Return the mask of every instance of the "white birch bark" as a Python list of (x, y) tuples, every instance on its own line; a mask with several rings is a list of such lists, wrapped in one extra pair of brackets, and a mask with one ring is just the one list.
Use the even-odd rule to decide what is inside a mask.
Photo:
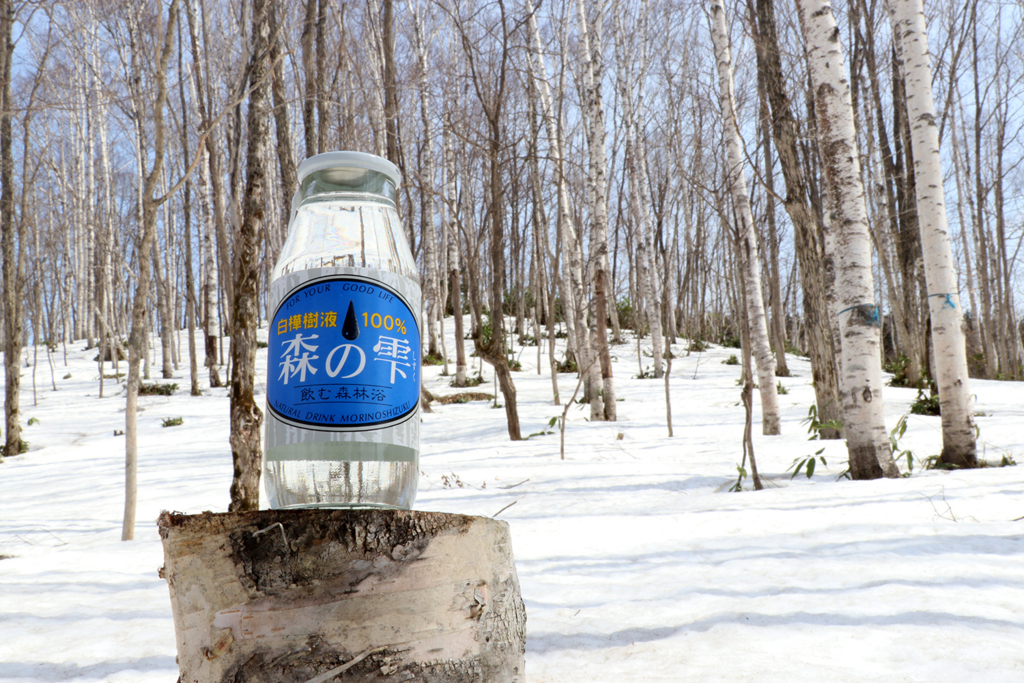
[(679, 263), (679, 236), (678, 213), (674, 220), (673, 231), (671, 243), (665, 255), (664, 264), (665, 271), (664, 286), (664, 299), (666, 303), (666, 347), (671, 361), (671, 345), (676, 342), (676, 336), (678, 332), (677, 310), (677, 303), (679, 299), (678, 285)]
[[(968, 241), (967, 228), (970, 222), (965, 212), (965, 202), (957, 202), (959, 223), (962, 227), (960, 231), (961, 245), (963, 250), (966, 282), (969, 297), (970, 309), (974, 318), (974, 323), (979, 329), (979, 336), (982, 342), (981, 349), (985, 348), (984, 341), (985, 337), (980, 328), (979, 306), (976, 293), (970, 246)], [(957, 134), (957, 127), (954, 122), (950, 127), (953, 154), (955, 178), (958, 195), (964, 197), (969, 197), (970, 193), (963, 178), (963, 160)]]
[[(224, 294), (229, 309), (234, 298), (230, 267), (229, 248), (226, 224), (227, 214), (224, 197), (225, 193), (221, 176), (218, 148), (211, 135), (206, 138), (199, 165), (199, 187), (201, 218), (204, 229), (203, 240), (203, 260), (204, 268), (202, 314), (205, 342), (205, 364), (208, 369), (211, 388), (223, 386), (217, 366), (221, 354), (218, 344), (221, 333), (219, 322), (217, 294), (222, 280)], [(189, 84), (200, 115), (199, 124), (203, 130), (208, 130), (214, 125), (206, 101), (209, 91), (209, 69), (202, 68), (201, 62), (197, 62), (190, 72)], [(193, 53), (197, 55), (202, 54), (199, 38), (199, 23), (204, 27), (203, 34), (205, 40), (205, 18), (202, 6), (194, 7), (193, 0), (185, 3), (186, 16)]]
[[(83, 203), (82, 208), (86, 234), (86, 251), (84, 264), (86, 300), (85, 332), (88, 347), (92, 347), (96, 328), (96, 285), (95, 270), (97, 237), (96, 232), (96, 194), (94, 190), (95, 155), (92, 131), (96, 121), (92, 106), (95, 88), (95, 82), (88, 68), (88, 52), (82, 62), (83, 86), (82, 90), (83, 104), (82, 111), (84, 136), (83, 143), (83, 153), (79, 160), (82, 170), (85, 179)], [(84, 44), (89, 45), (89, 34), (94, 28), (91, 22), (86, 32), (87, 38)]]
[(550, 84), (548, 83), (539, 30), (531, 0), (526, 0), (531, 35), (530, 52), (530, 62), (532, 77), (537, 88), (545, 131), (548, 139), (550, 157), (555, 170), (558, 208), (558, 229), (561, 236), (562, 250), (566, 256), (563, 273), (563, 313), (569, 338), (576, 341), (577, 359), (581, 373), (586, 371), (589, 343), (587, 335), (579, 329), (582, 322), (580, 311), (583, 294), (582, 256), (577, 232), (569, 212), (569, 199), (564, 170), (563, 144), (553, 105)]
[(871, 244), (850, 95), (838, 29), (828, 0), (798, 0), (800, 20), (805, 37), (819, 130), (819, 141), (827, 185), (828, 213), (835, 233), (837, 270), (836, 279), (841, 347), (840, 392), (851, 474), (855, 480), (899, 475), (892, 456), (884, 421), (880, 350), (881, 332), (877, 307), (874, 302)]
[(576, 0), (580, 36), (579, 45), (582, 61), (589, 157), (587, 182), (591, 203), (591, 221), (590, 258), (593, 268), (595, 307), (595, 362), (599, 361), (603, 394), (603, 420), (616, 421), (616, 399), (606, 326), (610, 281), (608, 254), (607, 175), (607, 158), (605, 120), (601, 89), (602, 72), (601, 31), (605, 5), (604, 0), (597, 0), (593, 30), (589, 27), (583, 0)]
[[(524, 682), (525, 613), (516, 573), (508, 524), (488, 518), (416, 511), (346, 510), (259, 511), (254, 513), (188, 516), (164, 513), (158, 523), (165, 554), (161, 576), (168, 580), (181, 681), (215, 683), (232, 680), (317, 683), (353, 681), (486, 681), (490, 683)], [(346, 671), (367, 658), (360, 669)]]
[[(838, 313), (846, 307), (839, 307), (840, 300), (838, 292), (838, 280), (837, 269), (839, 269), (837, 252), (839, 248), (839, 230), (833, 223), (833, 219), (826, 207), (822, 220), (821, 229), (823, 252), (822, 266), (825, 274), (825, 297), (828, 307), (828, 318), (831, 329), (831, 337), (833, 348), (833, 352), (837, 359), (837, 371), (842, 372), (841, 326), (839, 322)], [(867, 215), (865, 210), (865, 221), (867, 221)]]
[(386, 124), (384, 94), (384, 78), (383, 29), (380, 23), (381, 12), (378, 0), (368, 0), (368, 21), (370, 34), (373, 42), (369, 49), (363, 53), (367, 56), (370, 69), (372, 87), (367, 94), (369, 98), (369, 116), (374, 136), (374, 152), (377, 156), (386, 157)]
[[(149, 285), (149, 254), (154, 240), (155, 224), (155, 207), (147, 203), (144, 208), (146, 174), (143, 159), (143, 134), (137, 93), (133, 92), (130, 103), (133, 120), (135, 124), (135, 153), (137, 168), (138, 229), (142, 237), (139, 244), (135, 295), (132, 300), (129, 340), (129, 369), (126, 388), (125, 431), (125, 502), (122, 529), (122, 541), (134, 540), (137, 502), (138, 432), (138, 401), (142, 360), (145, 346), (145, 317)], [(131, 76), (140, 73), (137, 50), (132, 49)], [(129, 11), (128, 22), (130, 32), (137, 31), (138, 21)], [(146, 219), (147, 208), (154, 213), (154, 220), (151, 224)]]
[[(86, 196), (92, 187), (82, 182), (69, 185), (71, 222), (78, 237), (79, 252), (75, 267), (76, 277), (76, 327), (81, 338), (87, 338), (88, 347), (93, 346), (90, 323), (92, 307), (90, 288), (92, 271), (93, 241), (92, 223), (86, 209), (87, 203)], [(81, 61), (76, 60), (70, 76), (75, 106), (70, 134), (72, 151), (70, 165), (75, 177), (89, 182), (86, 173), (86, 162), (89, 121), (86, 91), (88, 87), (88, 77)]]
[(217, 342), (221, 334), (218, 315), (217, 294), (219, 288), (219, 271), (217, 263), (215, 247), (215, 228), (211, 215), (215, 209), (209, 195), (212, 185), (209, 180), (209, 157), (206, 148), (201, 148), (198, 153), (204, 157), (200, 162), (198, 181), (200, 201), (200, 221), (202, 225), (202, 269), (204, 273), (201, 296), (202, 319), (204, 332), (205, 365), (208, 369), (210, 387), (222, 387), (218, 367), (219, 356)]
[(642, 283), (651, 336), (655, 378), (661, 378), (664, 372), (662, 365), (664, 359), (661, 287), (654, 237), (653, 218), (651, 214), (651, 186), (646, 163), (647, 155), (643, 134), (644, 127), (640, 120), (642, 108), (638, 106), (633, 112), (633, 149), (631, 173), (635, 183), (635, 189), (631, 198), (634, 214), (638, 216), (638, 226), (641, 232), (638, 259), (640, 263)]
[(936, 114), (932, 94), (932, 77), (925, 16), (921, 0), (887, 0), (890, 18), (902, 63), (913, 152), (919, 225), (932, 330), (935, 377), (938, 386), (943, 437), (942, 462), (963, 467), (972, 467), (977, 464), (974, 421), (972, 412), (962, 315), (949, 235), (944, 199), (942, 170)]
[(548, 237), (548, 221), (544, 207), (542, 185), (542, 179), (538, 149), (541, 124), (539, 120), (538, 88), (534, 82), (528, 89), (531, 125), (530, 164), (532, 181), (533, 221), (533, 268), (535, 280), (535, 335), (538, 347), (538, 374), (540, 374), (542, 337), (539, 321), (543, 314), (547, 329), (549, 371), (551, 379), (554, 405), (560, 405), (558, 381), (558, 364), (556, 358), (556, 350), (554, 306), (555, 298), (554, 288), (548, 286), (547, 263), (556, 263), (551, 253)]
[(638, 121), (640, 106), (636, 103), (632, 82), (640, 79), (632, 71), (629, 53), (624, 44), (626, 25), (623, 19), (621, 5), (617, 3), (615, 9), (616, 15), (615, 50), (620, 63), (616, 71), (618, 87), (622, 100), (626, 171), (630, 181), (629, 206), (638, 235), (636, 241), (637, 284), (647, 312), (647, 319), (651, 335), (654, 377), (659, 379), (663, 376), (662, 359), (662, 328), (658, 293), (657, 274), (651, 266), (654, 262), (651, 237), (651, 220), (648, 200), (650, 196), (641, 141), (642, 127)]
[(775, 361), (770, 345), (762, 292), (758, 238), (749, 202), (743, 169), (744, 163), (743, 147), (736, 117), (733, 77), (733, 66), (724, 6), (720, 0), (711, 2), (711, 30), (718, 68), (719, 84), (724, 133), (727, 150), (728, 182), (734, 205), (741, 224), (738, 246), (750, 333), (751, 352), (755, 360), (762, 411), (762, 429), (764, 435), (776, 435), (782, 433), (775, 376)]
[[(104, 397), (104, 380), (103, 365), (108, 353), (116, 361), (117, 354), (112, 332), (108, 327), (107, 322), (110, 318), (111, 282), (110, 236), (111, 230), (111, 175), (107, 129), (107, 112), (106, 97), (99, 92), (97, 96), (100, 176), (104, 182), (102, 220), (97, 217), (98, 249), (95, 267), (97, 295), (96, 308), (99, 327), (99, 397)], [(91, 57), (94, 69), (98, 66), (94, 52)]]
[(255, 0), (252, 5), (251, 32), (254, 57), (249, 66), (248, 85), (247, 140), (244, 195), (241, 208), (241, 223), (235, 239), (234, 270), (235, 298), (231, 313), (231, 379), (229, 392), (231, 428), (229, 439), (232, 451), (233, 475), (230, 491), (229, 511), (241, 512), (259, 509), (262, 450), (261, 442), (263, 414), (255, 399), (255, 384), (259, 291), (260, 237), (265, 231), (265, 203), (269, 179), (265, 170), (269, 158), (270, 86), (266, 77), (272, 68), (269, 57), (270, 24), (267, 7), (273, 0)]
[[(167, 12), (166, 31), (162, 21), (157, 24), (155, 35), (163, 38), (154, 75), (157, 91), (152, 107), (153, 129), (152, 168), (147, 174), (143, 160), (143, 137), (141, 124), (137, 123), (139, 164), (140, 228), (141, 236), (138, 248), (136, 288), (132, 303), (132, 321), (129, 339), (129, 368), (125, 418), (126, 482), (125, 505), (121, 540), (133, 540), (136, 514), (138, 445), (137, 420), (141, 356), (144, 352), (146, 335), (146, 313), (150, 284), (150, 257), (155, 243), (158, 203), (155, 193), (164, 165), (164, 108), (167, 98), (166, 71), (173, 44), (172, 39), (177, 10), (178, 0), (172, 0)], [(140, 74), (138, 51), (133, 49), (130, 77)], [(138, 115), (143, 109), (138, 103), (141, 97), (134, 91), (131, 103), (136, 115), (136, 122), (141, 121)], [(129, 29), (138, 31), (139, 21), (135, 14), (129, 14)]]
[(425, 196), (423, 200), (421, 222), (423, 229), (422, 240), (424, 260), (423, 299), (426, 309), (428, 340), (427, 348), (429, 355), (438, 356), (438, 321), (440, 308), (438, 290), (437, 242), (434, 227), (434, 178), (435, 178), (432, 122), (430, 109), (428, 77), (430, 73), (427, 49), (422, 20), (417, 6), (413, 4), (412, 17), (414, 28), (414, 43), (420, 70), (417, 86), (419, 90), (424, 139), (423, 144), (421, 177), (421, 189)]
[[(176, 225), (172, 219), (168, 204), (164, 203), (161, 207), (162, 219), (164, 227), (164, 248), (153, 251), (153, 288), (156, 299), (156, 311), (159, 315), (160, 323), (158, 331), (161, 345), (161, 376), (166, 379), (173, 378), (173, 343), (172, 339), (174, 314), (171, 299), (171, 286), (172, 272), (168, 265), (168, 259), (161, 263), (161, 250), (165, 259), (174, 252), (174, 237)], [(160, 184), (161, 194), (166, 194), (167, 186), (166, 177), (162, 175)], [(160, 244), (159, 225), (157, 231), (157, 244)]]
[(438, 251), (438, 272), (437, 276), (438, 290), (438, 311), (439, 333), (442, 362), (442, 376), (448, 377), (451, 373), (449, 363), (445, 329), (445, 318), (449, 293), (448, 269), (449, 219), (449, 204), (447, 196), (448, 184), (445, 143), (444, 125), (442, 123), (442, 155), (440, 165), (441, 180), (440, 178), (439, 225), (440, 229)]
[(4, 1), (0, 6), (0, 105), (0, 174), (0, 257), (2, 261), (2, 303), (4, 323), (3, 338), (5, 390), (4, 405), (3, 446), (0, 450), (0, 463), (7, 456), (18, 455), (21, 451), (20, 402), (20, 361), (22, 352), (24, 272), (22, 266), (22, 240), (24, 233), (18, 229), (14, 208), (14, 167), (12, 147), (11, 67), (13, 46), (11, 38), (15, 15), (13, 3)]
[[(113, 237), (113, 201), (112, 192), (113, 176), (108, 125), (109, 102), (107, 93), (101, 93), (98, 98), (99, 139), (100, 161), (104, 186), (103, 195), (102, 252), (99, 260), (101, 291), (98, 306), (100, 313), (102, 342), (100, 346), (100, 363), (101, 371), (105, 352), (109, 353), (113, 361), (115, 383), (119, 381), (120, 343), (117, 330), (110, 327), (116, 324), (114, 312)], [(103, 396), (103, 372), (100, 371), (100, 396)], [(93, 58), (94, 69), (99, 69), (95, 52)]]
[(442, 138), (445, 173), (444, 200), (446, 207), (444, 228), (446, 232), (448, 275), (451, 280), (451, 294), (453, 305), (453, 321), (456, 349), (456, 368), (455, 387), (465, 387), (467, 383), (467, 366), (463, 328), (463, 320), (461, 283), (460, 242), (457, 221), (458, 210), (457, 205), (456, 174), (455, 159), (451, 141), (452, 133), (448, 124), (443, 127)]

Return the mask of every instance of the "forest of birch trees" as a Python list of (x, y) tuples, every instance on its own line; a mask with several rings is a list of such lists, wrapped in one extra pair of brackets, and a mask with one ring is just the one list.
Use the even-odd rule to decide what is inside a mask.
[[(259, 410), (251, 400), (256, 328), (266, 316), (268, 277), (285, 238), (298, 163), (322, 151), (359, 150), (389, 158), (403, 174), (398, 207), (421, 270), (423, 353), (443, 364), (457, 386), (467, 386), (483, 366), (493, 371), (504, 397), (510, 439), (520, 439), (514, 386), (517, 354), (534, 353), (551, 379), (552, 402), (565, 404), (578, 384), (592, 420), (615, 420), (614, 346), (642, 336), (642, 364), (616, 371), (662, 379), (675, 351), (713, 343), (742, 347), (748, 390), (757, 389), (764, 434), (780, 433), (775, 377), (789, 375), (785, 353), (810, 357), (821, 436), (847, 438), (854, 479), (895, 474), (881, 412), (882, 367), (942, 405), (945, 463), (970, 467), (975, 461), (968, 378), (1021, 380), (1020, 252), (1024, 235), (1024, 3), (982, 0), (908, 0), (50, 0), (0, 0), (0, 159), (5, 387), (4, 452), (19, 452), (24, 388), (45, 391), (68, 344), (97, 348), (99, 396), (127, 389), (129, 458), (139, 384), (145, 377), (190, 377), (189, 388), (232, 386), (232, 447), (237, 459), (259, 439)], [(447, 348), (441, 331), (454, 325), (456, 348)]]

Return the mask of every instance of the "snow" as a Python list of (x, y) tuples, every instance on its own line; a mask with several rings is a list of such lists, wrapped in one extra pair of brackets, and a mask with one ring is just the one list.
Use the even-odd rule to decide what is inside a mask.
[[(530, 683), (638, 680), (836, 682), (882, 680), (1019, 682), (1024, 675), (1024, 467), (996, 467), (961, 472), (923, 471), (916, 460), (910, 478), (864, 482), (837, 479), (846, 460), (843, 443), (809, 441), (804, 419), (813, 400), (808, 362), (795, 356), (787, 359), (794, 376), (782, 379), (783, 436), (762, 437), (755, 403), (755, 453), (767, 490), (731, 492), (742, 456), (743, 409), (739, 403), (738, 368), (722, 362), (739, 350), (718, 348), (687, 355), (685, 341), (676, 345), (670, 380), (674, 437), (667, 437), (664, 383), (641, 378), (635, 342), (613, 348), (619, 422), (590, 423), (586, 406), (570, 407), (562, 461), (551, 389), (545, 348), (542, 375), (536, 372), (536, 348), (517, 349), (525, 370), (515, 375), (523, 434), (551, 431), (518, 443), (507, 440), (504, 411), (487, 402), (439, 405), (423, 416), (421, 478), (416, 509), (494, 516), (509, 522), (527, 616), (527, 679)], [(53, 681), (171, 683), (177, 679), (173, 625), (155, 520), (160, 511), (226, 511), (231, 474), (227, 389), (205, 389), (202, 397), (189, 397), (187, 363), (176, 372), (174, 396), (141, 398), (138, 540), (121, 543), (124, 447), (124, 396), (110, 379), (100, 399), (95, 352), (79, 341), (53, 353), (54, 375), (40, 350), (35, 405), (31, 367), (24, 367), (22, 405), (30, 451), (0, 466), (0, 682), (48, 683)], [(1024, 457), (1024, 384), (973, 380), (981, 455), (989, 461)], [(921, 459), (940, 450), (939, 418), (911, 415), (899, 446)], [(889, 429), (907, 412), (916, 392), (888, 387), (883, 391)], [(821, 448), (829, 466), (791, 480), (787, 467)], [(427, 367), (424, 382), (437, 395), (456, 393), (438, 367)], [(562, 397), (571, 396), (577, 378), (559, 375)], [(491, 371), (483, 367), (488, 383), (474, 390), (494, 392)], [(160, 427), (171, 417), (183, 417), (179, 427)]]

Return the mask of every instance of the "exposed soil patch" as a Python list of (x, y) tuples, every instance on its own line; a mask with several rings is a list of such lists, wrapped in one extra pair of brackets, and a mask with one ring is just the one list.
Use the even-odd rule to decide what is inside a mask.
[(438, 403), (445, 404), (465, 403), (472, 401), (487, 401), (491, 400), (495, 397), (490, 394), (479, 392), (463, 392), (434, 398)]

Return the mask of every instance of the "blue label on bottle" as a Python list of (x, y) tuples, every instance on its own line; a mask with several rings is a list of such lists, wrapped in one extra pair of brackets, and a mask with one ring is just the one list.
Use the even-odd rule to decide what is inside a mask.
[(345, 275), (325, 277), (307, 281), (286, 295), (271, 320), (268, 349), (267, 407), (282, 421), (306, 428), (354, 430), (380, 427), (404, 421), (416, 410), (420, 392), (420, 338), (415, 316), (401, 295), (378, 281)]

